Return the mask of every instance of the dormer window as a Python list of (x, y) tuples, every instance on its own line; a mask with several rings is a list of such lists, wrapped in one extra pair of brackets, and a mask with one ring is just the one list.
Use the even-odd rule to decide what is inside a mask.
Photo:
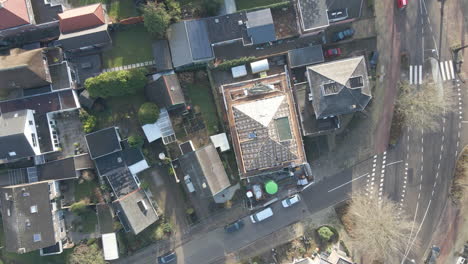
[(12, 151), (8, 153), (10, 157), (13, 157), (17, 155), (15, 151)]
[(361, 88), (363, 87), (363, 77), (361, 76), (355, 76), (357, 77), (353, 77), (349, 79), (350, 84), (350, 88), (352, 89)]

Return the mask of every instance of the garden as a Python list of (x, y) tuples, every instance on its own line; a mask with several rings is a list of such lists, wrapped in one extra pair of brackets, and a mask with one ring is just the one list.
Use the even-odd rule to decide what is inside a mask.
[(102, 56), (104, 68), (112, 68), (121, 66), (150, 61), (154, 60), (152, 53), (152, 38), (142, 23), (138, 24), (132, 25), (121, 25), (111, 32), (112, 40), (112, 47), (104, 51)]

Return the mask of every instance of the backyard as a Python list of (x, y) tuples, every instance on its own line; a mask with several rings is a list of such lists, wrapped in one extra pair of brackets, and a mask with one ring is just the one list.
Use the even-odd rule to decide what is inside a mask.
[(96, 130), (113, 126), (118, 126), (123, 137), (124, 138), (133, 133), (139, 134), (141, 130), (137, 115), (140, 105), (147, 101), (143, 93), (137, 93), (139, 94), (120, 97), (111, 97), (104, 100), (90, 112), (97, 117), (97, 125)]
[(284, 2), (284, 0), (236, 0), (236, 6), (238, 11), (243, 10), (249, 9), (266, 6), (273, 4)]
[(92, 4), (97, 3), (102, 3), (106, 5), (106, 9), (109, 16), (113, 21), (118, 21), (125, 18), (139, 16), (133, 0), (69, 0), (69, 4), (70, 4), (74, 7), (78, 7)]
[(190, 104), (194, 107), (196, 112), (201, 112), (203, 118), (205, 122), (207, 129), (208, 135), (212, 135), (218, 132), (219, 128), (219, 120), (217, 114), (216, 107), (211, 90), (210, 84), (208, 80), (206, 72), (202, 71), (196, 72), (186, 72), (179, 74), (179, 78), (180, 78), (183, 89), (190, 101)]
[(150, 61), (154, 59), (152, 55), (152, 39), (142, 23), (123, 27), (111, 33), (112, 39), (112, 47), (103, 52), (103, 68), (110, 68), (132, 64)]

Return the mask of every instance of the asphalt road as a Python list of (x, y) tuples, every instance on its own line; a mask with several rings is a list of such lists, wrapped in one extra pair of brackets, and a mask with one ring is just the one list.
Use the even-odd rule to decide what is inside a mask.
[[(366, 177), (357, 178), (352, 182), (352, 169), (344, 171), (329, 178), (306, 189), (301, 193), (302, 201), (289, 208), (283, 208), (280, 201), (275, 203), (270, 206), (274, 212), (273, 216), (259, 223), (253, 224), (248, 216), (244, 218), (245, 226), (237, 232), (232, 234), (226, 234), (223, 228), (216, 229), (207, 233), (196, 235), (188, 242), (174, 249), (177, 255), (177, 263), (194, 264), (209, 263), (222, 259), (226, 255), (242, 248), (263, 237), (304, 218), (314, 213), (323, 209), (337, 204), (347, 199), (354, 185), (362, 183)], [(112, 263), (153, 263), (157, 257), (155, 250), (149, 247), (132, 256)]]
[(462, 136), (467, 133), (463, 129), (462, 122), (464, 113), (462, 105), (464, 93), (456, 80), (450, 80), (447, 66), (441, 70), (437, 67), (432, 67), (431, 60), (436, 64), (450, 62), (451, 57), (444, 30), (441, 3), (434, 0), (421, 0), (417, 1), (410, 1), (407, 9), (397, 14), (400, 28), (403, 36), (402, 51), (408, 54), (411, 68), (421, 67), (422, 73), (418, 70), (408, 74), (411, 83), (419, 84), (438, 74), (443, 74), (447, 75), (447, 80), (441, 79), (439, 83), (444, 90), (451, 89), (455, 91), (457, 104), (455, 112), (440, 118), (440, 130), (436, 132), (420, 131), (407, 127), (401, 140), (396, 148), (388, 151), (391, 160), (401, 160), (402, 162), (390, 170), (385, 177), (390, 179), (385, 186), (384, 192), (401, 204), (402, 211), (407, 213), (414, 224), (403, 256), (398, 256), (398, 262), (405, 263), (422, 263), (426, 258), (432, 244), (432, 239), (448, 199), (448, 192), (452, 177), (456, 157), (464, 144)]

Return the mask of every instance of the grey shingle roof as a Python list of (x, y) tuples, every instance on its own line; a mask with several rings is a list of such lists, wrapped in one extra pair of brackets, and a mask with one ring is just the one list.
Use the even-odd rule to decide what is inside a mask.
[(95, 45), (102, 45), (110, 43), (112, 41), (109, 34), (107, 30), (108, 24), (103, 25), (98, 27), (93, 28), (72, 33), (65, 34), (61, 34), (58, 40), (57, 39), (57, 44), (61, 46), (66, 50), (75, 50), (84, 47)]
[(218, 153), (213, 145), (210, 144), (193, 152), (188, 153), (179, 158), (180, 163), (185, 174), (189, 175), (193, 178), (195, 178), (201, 182), (207, 182), (208, 185), (213, 196), (223, 190), (230, 186), (230, 182)]
[(172, 70), (173, 68), (172, 64), (172, 60), (170, 52), (169, 44), (167, 40), (156, 40), (152, 45), (153, 56), (155, 60), (155, 65), (158, 72), (163, 71)]
[[(0, 159), (5, 159), (7, 160), (16, 159), (34, 156), (35, 155), (34, 151), (32, 147), (27, 139), (24, 134), (24, 130), (26, 125), (27, 115), (28, 110), (20, 110), (18, 111), (5, 113), (0, 116)], [(16, 154), (13, 158), (8, 154), (11, 152), (15, 152)]]
[(264, 9), (260, 10), (247, 13), (247, 33), (252, 39), (253, 44), (259, 44), (274, 41), (276, 40), (276, 35), (272, 17), (270, 9)]
[[(53, 221), (52, 208), (49, 195), (49, 182), (41, 182), (39, 183), (27, 184), (5, 187), (0, 189), (0, 195), (3, 224), (5, 235), (5, 246), (8, 252), (17, 252), (23, 247), (24, 252), (28, 252), (53, 245), (58, 241), (58, 234), (56, 234)], [(36, 234), (40, 234), (40, 241), (34, 242), (33, 237)], [(38, 212), (31, 212), (31, 206), (35, 206)]]
[(327, 12), (327, 5), (326, 0), (298, 0), (299, 13), (303, 30), (307, 31), (308, 30), (312, 30), (322, 28), (328, 26), (329, 24)]
[[(363, 56), (340, 60), (307, 67), (307, 76), (313, 97), (313, 106), (317, 118), (321, 118), (361, 111), (366, 107), (372, 96), (370, 90), (365, 59)], [(362, 87), (351, 88), (350, 79), (354, 77), (362, 77)], [(327, 86), (332, 86), (334, 93), (327, 94)]]
[[(120, 219), (126, 223), (122, 224), (129, 227), (134, 234), (138, 234), (150, 225), (158, 220), (158, 216), (145, 193), (142, 189), (139, 189), (118, 200), (116, 200), (113, 204), (118, 214)], [(147, 210), (144, 210), (145, 206)]]
[(288, 56), (291, 69), (292, 68), (308, 65), (324, 62), (324, 57), (322, 47), (322, 45), (313, 45), (315, 46), (306, 47), (298, 49), (296, 49), (288, 51)]

